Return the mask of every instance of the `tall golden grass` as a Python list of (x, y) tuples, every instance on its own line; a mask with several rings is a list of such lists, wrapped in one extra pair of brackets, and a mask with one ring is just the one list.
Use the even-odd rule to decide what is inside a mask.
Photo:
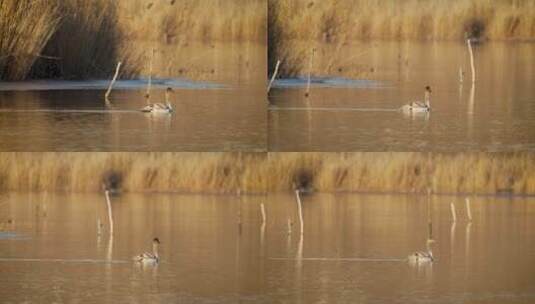
[(60, 58), (60, 60), (47, 60), (40, 57), (33, 67), (31, 73), (32, 78), (45, 78), (82, 79), (88, 77), (107, 77), (112, 74), (119, 56), (117, 43), (122, 37), (118, 28), (116, 3), (106, 0), (63, 0), (58, 2), (61, 22), (42, 51), (45, 53)]
[(426, 193), (428, 188), (435, 193), (469, 193), (492, 194), (502, 192), (518, 194), (535, 194), (535, 155), (531, 153), (507, 154), (481, 153), (460, 153), (452, 154), (430, 153), (409, 153), (398, 152), (394, 153), (278, 153), (270, 154), (270, 191), (288, 190), (295, 184), (300, 187), (311, 188), (319, 191), (396, 192)]
[(435, 0), (431, 1), (411, 0), (349, 0), (327, 1), (293, 0), (269, 0), (270, 35), (277, 40), (294, 39), (319, 40), (325, 42), (332, 42), (340, 40), (369, 39), (462, 39), (467, 31), (469, 35), (493, 39), (535, 39), (535, 1), (531, 0)]
[(60, 15), (59, 6), (54, 2), (47, 0), (24, 1), (6, 0), (0, 0), (0, 79), (15, 80), (22, 79), (26, 77), (34, 63), (41, 54), (43, 49), (57, 29), (60, 21)]
[(259, 0), (237, 0), (223, 1), (217, 0), (183, 1), (157, 0), (150, 1), (142, 0), (122, 0), (117, 2), (118, 6), (120, 25), (130, 41), (138, 39), (166, 44), (187, 44), (196, 41), (200, 41), (205, 43), (237, 41), (265, 41), (267, 14), (267, 5), (265, 1)]
[[(138, 75), (145, 68), (147, 48), (167, 48), (174, 46), (182, 48), (194, 44), (201, 44), (200, 48), (213, 48), (215, 42), (237, 42), (244, 41), (265, 42), (266, 22), (266, 4), (263, 0), (231, 1), (208, 0), (190, 1), (152, 0), (154, 1), (136, 0), (0, 0), (0, 80), (18, 80), (28, 78), (56, 78), (77, 79), (109, 77), (118, 61), (123, 61), (122, 78), (130, 78)], [(39, 57), (40, 54), (46, 54), (47, 58)]]
[(16, 191), (101, 191), (104, 184), (112, 183), (123, 191), (168, 191), (210, 193), (263, 192), (267, 190), (265, 159), (265, 154), (229, 153), (76, 153), (0, 153), (0, 189)]
[(426, 193), (428, 188), (435, 193), (468, 193), (489, 194), (502, 193), (535, 195), (535, 155), (531, 153), (499, 154), (491, 153), (458, 153), (454, 154), (428, 153), (0, 153), (0, 191), (101, 191), (103, 183), (129, 191), (166, 191), (208, 193), (259, 193), (289, 191), (297, 186), (323, 192), (347, 191), (352, 192), (393, 192)]
[(498, 40), (533, 40), (535, 36), (535, 1), (531, 0), (435, 0), (431, 1), (413, 0), (346, 0), (328, 1), (294, 0), (269, 0), (269, 67), (273, 67), (278, 59), (283, 59), (287, 64), (282, 66), (282, 75), (291, 76), (304, 73), (305, 64), (299, 58), (308, 57), (312, 47), (321, 44), (330, 44), (342, 46), (353, 41), (385, 40), (463, 40), (466, 35), (483, 39)]

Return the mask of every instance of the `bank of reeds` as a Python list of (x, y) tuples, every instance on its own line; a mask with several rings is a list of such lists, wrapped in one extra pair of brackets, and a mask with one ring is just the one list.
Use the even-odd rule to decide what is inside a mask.
[(126, 191), (164, 191), (206, 193), (259, 193), (289, 191), (295, 186), (322, 192), (389, 192), (426, 193), (429, 187), (434, 193), (523, 194), (535, 194), (535, 155), (528, 153), (504, 154), (496, 153), (343, 153), (122, 153), (0, 153), (0, 191), (100, 191), (103, 184)]
[(104, 184), (123, 191), (165, 191), (209, 193), (234, 193), (239, 192), (258, 193), (267, 191), (265, 154), (229, 153), (76, 153), (0, 153), (0, 189), (22, 191), (101, 191)]
[[(33, 66), (31, 73), (31, 78), (61, 78), (65, 79), (106, 78), (112, 74), (119, 56), (117, 43), (121, 40), (121, 33), (118, 27), (116, 4), (107, 0), (95, 0), (91, 1), (81, 0), (60, 0), (58, 4), (61, 18), (61, 22), (43, 49), (43, 53), (59, 58), (58, 60), (47, 60), (40, 57)], [(130, 71), (128, 66), (123, 70), (123, 74)]]
[(55, 1), (43, 0), (28, 1), (0, 0), (0, 80), (16, 80), (25, 78), (51, 37), (56, 31), (60, 23), (60, 8)]
[(254, 41), (265, 42), (267, 22), (267, 5), (265, 1), (258, 0), (236, 1), (204, 0), (200, 1), (142, 0), (123, 0), (118, 2), (120, 25), (129, 40), (135, 40), (140, 39), (165, 44), (180, 44), (184, 45), (194, 42), (212, 43), (216, 41), (223, 42)]
[(269, 0), (269, 49), (270, 69), (274, 66), (278, 58), (285, 60), (288, 64), (282, 66), (281, 75), (290, 76), (304, 74), (306, 65), (298, 58), (305, 58), (314, 45), (323, 44), (344, 45), (355, 41), (384, 40), (457, 40), (461, 41), (467, 37), (495, 40), (535, 40), (535, 1), (531, 0), (435, 0), (431, 1), (411, 0), (343, 0), (331, 1), (297, 0)]
[[(237, 1), (199, 0), (201, 1), (137, 0), (0, 0), (0, 80), (19, 80), (29, 78), (53, 78), (72, 79), (105, 78), (110, 77), (117, 62), (122, 60), (121, 78), (131, 78), (139, 75), (146, 65), (145, 54), (152, 48), (184, 47), (201, 44), (200, 48), (215, 48), (214, 42), (231, 43), (243, 41), (265, 42), (266, 22), (267, 18), (266, 3), (260, 0)], [(162, 59), (171, 62), (170, 58)]]
[(499, 193), (522, 194), (535, 194), (535, 155), (529, 153), (509, 154), (486, 153), (340, 153), (271, 153), (269, 170), (271, 185), (270, 190), (275, 191), (287, 190), (295, 183), (298, 187), (330, 192), (340, 191), (373, 192), (393, 192), (426, 193), (428, 188), (437, 193), (469, 193), (492, 194)]

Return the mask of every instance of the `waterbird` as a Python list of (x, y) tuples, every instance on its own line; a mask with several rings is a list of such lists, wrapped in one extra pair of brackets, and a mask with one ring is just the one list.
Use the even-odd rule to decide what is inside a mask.
[(424, 102), (418, 101), (412, 102), (408, 104), (404, 105), (400, 108), (401, 111), (409, 113), (410, 112), (429, 112), (431, 109), (430, 102), (430, 98), (431, 90), (430, 86), (426, 86), (425, 89), (424, 98)]
[(435, 261), (433, 256), (432, 251), (428, 250), (430, 251), (424, 252), (426, 251), (419, 251), (415, 252), (408, 256), (408, 261), (412, 263), (426, 263)]
[(413, 253), (408, 256), (408, 261), (411, 263), (417, 264), (424, 263), (429, 263), (434, 261), (434, 258), (430, 245), (433, 241), (434, 240), (428, 239), (426, 243), (427, 247), (427, 251), (418, 251)]
[(169, 87), (168, 87), (165, 92), (165, 104), (159, 103), (150, 104), (149, 99), (150, 95), (146, 93), (145, 97), (147, 101), (147, 106), (143, 107), (141, 110), (142, 112), (155, 113), (171, 113), (173, 112), (173, 108), (170, 102), (169, 101), (171, 92), (173, 92), (173, 90)]
[(154, 238), (152, 243), (153, 249), (152, 248), (152, 253), (148, 252), (145, 252), (141, 254), (134, 257), (133, 256), (133, 261), (135, 262), (151, 264), (155, 264), (159, 263), (160, 257), (159, 259), (158, 248), (160, 242), (158, 238)]

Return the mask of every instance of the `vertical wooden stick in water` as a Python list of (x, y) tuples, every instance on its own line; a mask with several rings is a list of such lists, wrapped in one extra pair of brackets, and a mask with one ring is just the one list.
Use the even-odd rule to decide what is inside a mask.
[(277, 61), (274, 72), (272, 76), (268, 85), (267, 92), (268, 93), (269, 93), (272, 85), (277, 75), (280, 63), (280, 60), (277, 60)]
[(463, 83), (464, 79), (464, 73), (461, 66), (460, 68), (459, 66), (459, 82), (462, 83)]
[(149, 75), (147, 89), (146, 96), (150, 97), (151, 83), (152, 79), (153, 63), (154, 52), (154, 48), (152, 48), (149, 61)]
[(471, 43), (471, 39), (467, 39), (467, 43), (469, 51), (470, 57), (471, 66), (472, 78), (472, 82), (473, 84), (476, 80), (476, 76), (474, 60), (473, 52)]
[(313, 58), (315, 51), (315, 50), (313, 47), (311, 54), (309, 62), (308, 76), (307, 85), (305, 96), (306, 97), (310, 96), (309, 95), (310, 86), (311, 82), (311, 71), (313, 63)]
[(451, 202), (450, 207), (451, 207), (451, 211), (453, 220), (453, 222), (456, 222), (456, 213), (455, 206), (453, 202)]
[(111, 92), (113, 86), (116, 81), (117, 78), (119, 73), (120, 68), (122, 63), (120, 62), (119, 61), (116, 67), (115, 73), (110, 84), (108, 89), (105, 95), (105, 100), (108, 104), (110, 102), (109, 100), (109, 96)]
[(427, 192), (428, 198), (427, 196), (428, 202), (428, 240), (432, 240), (433, 238), (432, 226), (431, 213), (431, 188), (429, 188), (428, 187)]
[(292, 232), (292, 223), (290, 218), (288, 218), (287, 221), (287, 230), (289, 236)]
[(262, 223), (266, 223), (266, 218), (265, 207), (263, 203), (261, 203), (261, 211), (262, 219)]
[(238, 231), (239, 235), (241, 235), (242, 229), (242, 217), (241, 204), (241, 200), (240, 203), (237, 216), (238, 226)]
[(298, 206), (298, 210), (300, 221), (300, 234), (303, 235), (303, 227), (304, 227), (302, 209), (302, 205), (301, 203), (299, 190), (295, 190), (297, 204)]
[(471, 223), (472, 220), (472, 216), (471, 211), (470, 202), (469, 198), (465, 198), (467, 213), (468, 218)]
[(105, 195), (107, 203), (108, 215), (109, 219), (110, 231), (110, 235), (113, 235), (114, 226), (113, 221), (112, 211), (111, 202), (109, 196), (109, 190), (105, 190)]
[(99, 235), (101, 235), (102, 226), (100, 218), (97, 218), (97, 235), (101, 236)]

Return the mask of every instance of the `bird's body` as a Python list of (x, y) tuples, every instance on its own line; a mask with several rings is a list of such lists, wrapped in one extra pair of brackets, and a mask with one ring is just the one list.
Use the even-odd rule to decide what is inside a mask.
[(412, 263), (429, 263), (434, 261), (434, 258), (432, 253), (430, 250), (426, 252), (424, 251), (419, 251), (415, 252), (408, 256), (408, 261)]
[(153, 113), (172, 113), (174, 110), (170, 102), (169, 101), (169, 96), (172, 91), (172, 89), (171, 88), (167, 88), (165, 94), (165, 104), (163, 103), (155, 103), (153, 104), (149, 103), (149, 98), (150, 96), (148, 94), (145, 96), (147, 100), (147, 105), (141, 109), (142, 112)]
[(411, 112), (416, 113), (428, 112), (431, 110), (430, 101), (430, 97), (431, 89), (428, 85), (425, 89), (424, 102), (419, 101), (411, 102), (401, 107), (400, 110), (404, 112), (409, 113)]
[(159, 263), (160, 260), (158, 252), (158, 247), (160, 243), (159, 239), (154, 237), (153, 242), (153, 252), (146, 252), (141, 254), (134, 257), (133, 256), (133, 261), (135, 262), (147, 264), (155, 264)]
[(159, 113), (169, 113), (173, 112), (173, 109), (171, 105), (165, 105), (161, 103), (154, 103), (156, 104), (152, 104), (148, 105), (141, 109), (142, 112)]
[(435, 241), (430, 238), (428, 238), (426, 242), (426, 251), (418, 251), (413, 253), (409, 255), (407, 259), (408, 259), (409, 263), (414, 264), (420, 264), (431, 263), (434, 261), (434, 257), (431, 248), (431, 244)]

